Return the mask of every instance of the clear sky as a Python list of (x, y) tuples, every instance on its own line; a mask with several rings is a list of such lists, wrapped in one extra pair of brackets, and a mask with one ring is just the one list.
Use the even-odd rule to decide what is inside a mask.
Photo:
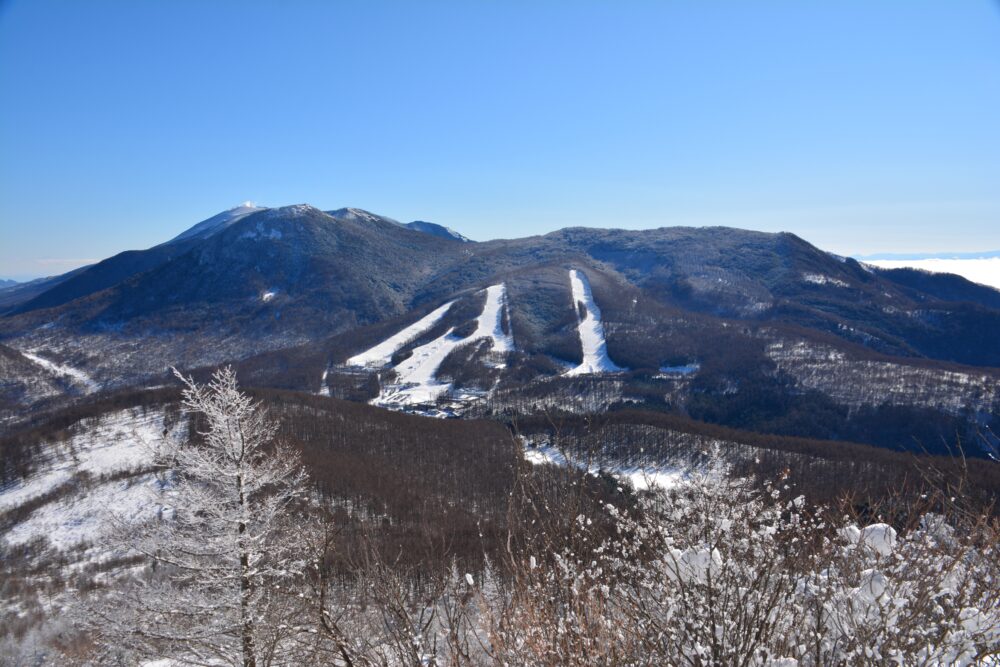
[(614, 1), (297, 2), (0, 0), (0, 276), (22, 278), (63, 272), (81, 263), (164, 241), (200, 220), (247, 199), (271, 206), (306, 202), (327, 209), (353, 205), (405, 221), (421, 218), (450, 226), (477, 240), (527, 235), (575, 225), (635, 228), (719, 224), (772, 231), (789, 230), (826, 249), (844, 254), (994, 250), (1000, 248), (1000, 6), (989, 0), (901, 0), (620, 2)]

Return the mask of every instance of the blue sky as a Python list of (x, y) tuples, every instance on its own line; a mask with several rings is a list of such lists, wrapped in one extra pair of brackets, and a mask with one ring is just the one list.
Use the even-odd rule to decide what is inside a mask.
[(158, 243), (212, 214), (248, 199), (268, 206), (307, 202), (323, 208), (358, 206), (403, 220), (422, 219), (446, 224), (477, 240), (541, 233), (569, 225), (639, 228), (669, 225), (729, 225), (770, 231), (789, 230), (822, 247), (843, 254), (996, 250), (1000, 241), (1000, 7), (990, 0), (786, 2), (257, 2), (0, 0), (0, 276), (21, 278), (62, 272), (83, 262)]

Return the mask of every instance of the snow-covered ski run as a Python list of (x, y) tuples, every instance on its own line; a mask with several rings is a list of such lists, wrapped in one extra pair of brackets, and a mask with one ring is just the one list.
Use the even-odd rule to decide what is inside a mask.
[[(433, 403), (440, 397), (452, 389), (451, 383), (438, 381), (437, 371), (448, 356), (462, 346), (485, 339), (489, 340), (493, 353), (507, 353), (515, 350), (512, 335), (503, 331), (503, 318), (507, 308), (506, 286), (502, 283), (486, 288), (484, 307), (476, 320), (476, 330), (465, 338), (454, 335), (454, 326), (437, 338), (414, 349), (410, 356), (395, 366), (396, 380), (382, 387), (380, 395), (371, 402), (385, 407), (398, 407)], [(390, 363), (392, 354), (435, 325), (444, 315), (454, 302), (450, 302), (409, 327), (372, 348), (349, 359), (348, 365), (386, 366)]]
[(581, 271), (574, 269), (569, 271), (574, 309), (578, 309), (581, 303), (586, 311), (583, 318), (579, 320), (578, 329), (583, 355), (582, 363), (566, 372), (565, 375), (572, 376), (587, 374), (617, 372), (624, 370), (613, 362), (608, 355), (603, 325), (601, 319), (601, 312), (593, 297), (588, 279)]
[(373, 347), (348, 359), (346, 364), (357, 366), (372, 366), (381, 367), (389, 364), (393, 354), (401, 348), (433, 327), (447, 312), (455, 301), (451, 301), (441, 306), (411, 325)]

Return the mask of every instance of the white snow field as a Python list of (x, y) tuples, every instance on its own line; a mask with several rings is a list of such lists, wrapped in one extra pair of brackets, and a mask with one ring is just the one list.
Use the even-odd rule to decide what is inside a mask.
[(0, 514), (43, 499), (46, 494), (65, 488), (65, 492), (46, 502), (42, 502), (28, 516), (4, 533), (2, 539), (12, 545), (25, 543), (44, 536), (55, 549), (64, 550), (96, 539), (108, 528), (111, 517), (134, 521), (153, 516), (159, 506), (150, 501), (157, 486), (155, 477), (149, 474), (102, 481), (102, 477), (141, 469), (151, 463), (155, 446), (163, 437), (178, 440), (187, 434), (187, 419), (179, 419), (173, 425), (167, 424), (162, 410), (144, 412), (140, 409), (129, 409), (104, 416), (97, 425), (89, 426), (66, 441), (45, 444), (34, 472), (24, 479), (0, 489)]
[(694, 374), (700, 370), (700, 363), (695, 362), (686, 365), (670, 366), (662, 366), (659, 368), (659, 372), (664, 375), (671, 376), (686, 376)]
[(618, 372), (624, 370), (613, 362), (608, 355), (603, 326), (601, 320), (601, 312), (593, 298), (589, 282), (584, 273), (572, 268), (570, 275), (574, 309), (578, 308), (577, 304), (582, 303), (586, 311), (584, 318), (579, 321), (578, 328), (583, 354), (583, 360), (581, 364), (564, 374), (568, 376), (599, 373)]
[(653, 488), (668, 489), (676, 487), (686, 479), (687, 473), (676, 467), (656, 465), (630, 465), (608, 460), (586, 462), (567, 457), (561, 450), (546, 444), (535, 447), (524, 447), (524, 459), (533, 465), (550, 464), (560, 466), (571, 466), (596, 476), (602, 470), (610, 473), (618, 479), (627, 480), (636, 491), (645, 491)]
[[(454, 335), (454, 327), (439, 337), (414, 349), (411, 355), (394, 367), (397, 377), (396, 383), (383, 386), (379, 396), (370, 402), (388, 408), (432, 403), (452, 388), (451, 384), (437, 380), (436, 375), (441, 364), (447, 356), (460, 347), (484, 339), (490, 339), (493, 353), (507, 353), (514, 349), (513, 338), (502, 331), (502, 317), (507, 307), (506, 287), (503, 283), (487, 287), (484, 307), (477, 319), (477, 328), (469, 337), (461, 338)], [(377, 358), (375, 351), (400, 337), (406, 330), (384, 343), (351, 359), (349, 363), (356, 363), (358, 359)], [(403, 346), (405, 342), (393, 347), (393, 352)]]
[(83, 388), (88, 393), (99, 389), (100, 385), (84, 372), (70, 366), (57, 363), (35, 354), (36, 350), (20, 352), (23, 356), (53, 374), (68, 377)]
[(433, 327), (441, 319), (454, 303), (454, 301), (450, 301), (379, 344), (357, 355), (350, 357), (347, 361), (347, 365), (383, 367), (389, 364), (394, 353), (408, 343)]
[(959, 275), (971, 281), (995, 288), (1000, 290), (1000, 257), (985, 257), (981, 258), (935, 258), (904, 260), (865, 260), (865, 263), (882, 268), (892, 269), (899, 268), (914, 268), (939, 273), (950, 273)]

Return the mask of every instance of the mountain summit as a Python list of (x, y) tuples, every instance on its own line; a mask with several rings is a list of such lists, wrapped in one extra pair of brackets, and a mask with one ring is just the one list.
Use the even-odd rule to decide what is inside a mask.
[(167, 242), (172, 243), (194, 238), (204, 238), (215, 233), (224, 228), (251, 214), (265, 209), (252, 202), (248, 201), (198, 223), (179, 235)]

